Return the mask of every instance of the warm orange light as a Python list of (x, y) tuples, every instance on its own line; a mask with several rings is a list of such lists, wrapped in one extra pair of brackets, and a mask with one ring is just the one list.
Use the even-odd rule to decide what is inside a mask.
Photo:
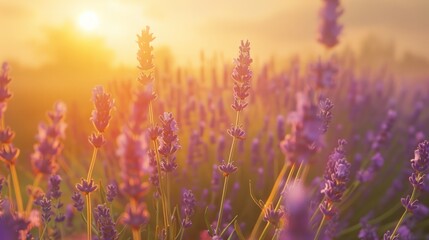
[(92, 31), (96, 29), (98, 27), (99, 23), (99, 19), (96, 13), (92, 11), (86, 11), (82, 13), (81, 13), (78, 19), (78, 23), (79, 27), (86, 31)]

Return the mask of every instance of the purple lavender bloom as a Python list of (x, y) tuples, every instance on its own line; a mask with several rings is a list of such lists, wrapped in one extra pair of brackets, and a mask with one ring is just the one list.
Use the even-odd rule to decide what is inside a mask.
[(11, 129), (10, 127), (3, 128), (5, 129), (0, 130), (0, 142), (3, 144), (8, 144), (12, 143), (13, 140), (15, 136), (15, 134)]
[(58, 175), (52, 175), (49, 179), (49, 197), (54, 199), (58, 199), (60, 198), (62, 193), (60, 190), (60, 184), (62, 180), (60, 176)]
[(183, 198), (182, 203), (183, 201), (182, 209), (183, 215), (184, 213), (184, 218), (182, 222), (182, 226), (185, 228), (189, 228), (192, 224), (190, 217), (195, 214), (195, 209), (196, 203), (194, 195), (191, 190), (185, 190), (183, 193)]
[(94, 211), (94, 215), (97, 223), (97, 226), (99, 230), (99, 234), (100, 240), (114, 240), (118, 239), (118, 234), (116, 229), (116, 225), (112, 218), (110, 214), (110, 209), (104, 205), (98, 205)]
[(250, 56), (250, 41), (243, 42), (242, 40), (239, 50), (239, 57), (235, 61), (235, 66), (232, 73), (232, 77), (234, 80), (234, 85), (233, 90), (234, 94), (234, 101), (232, 105), (233, 109), (238, 112), (243, 110), (248, 104), (245, 99), (249, 96), (249, 91), (251, 87), (250, 82), (252, 76), (252, 72), (250, 69), (250, 64), (252, 63), (252, 59)]
[(421, 142), (418, 146), (414, 153), (414, 157), (411, 161), (411, 165), (415, 172), (422, 172), (426, 171), (429, 167), (429, 141), (424, 140), (426, 141)]
[(176, 158), (175, 154), (181, 147), (179, 143), (178, 135), (178, 128), (176, 120), (173, 117), (172, 113), (165, 112), (164, 114), (160, 116), (162, 130), (162, 134), (159, 140), (160, 145), (158, 151), (161, 155), (161, 169), (166, 172), (170, 172), (174, 171), (177, 167)]
[(235, 172), (238, 168), (235, 166), (234, 166), (233, 162), (229, 163), (225, 163), (224, 160), (220, 166), (219, 164), (218, 170), (222, 172), (224, 176), (227, 176)]
[(108, 202), (112, 202), (114, 199), (115, 198), (117, 197), (118, 193), (118, 188), (116, 184), (112, 183), (112, 184), (107, 185), (106, 198)]
[(393, 110), (389, 110), (386, 118), (382, 124), (378, 133), (373, 140), (371, 147), (372, 151), (379, 151), (382, 145), (384, 145), (387, 140), (396, 121), (397, 117), (397, 112)]
[(263, 220), (270, 223), (277, 228), (279, 225), (280, 221), (284, 214), (284, 213), (282, 209), (277, 209), (277, 210), (272, 207), (272, 205), (269, 206), (269, 207), (265, 209), (264, 217)]
[(334, 105), (333, 104), (327, 97), (326, 99), (322, 100), (321, 99), (319, 103), (320, 111), (319, 116), (322, 121), (322, 124), (321, 129), (322, 133), (326, 133), (328, 129), (328, 127), (332, 119), (332, 109)]
[(34, 204), (40, 206), (42, 210), (42, 219), (45, 224), (47, 224), (51, 219), (51, 217), (53, 214), (51, 202), (51, 199), (50, 199), (45, 196), (43, 197), (35, 200)]
[(127, 225), (133, 229), (137, 229), (138, 230), (142, 225), (146, 225), (148, 223), (149, 219), (149, 213), (146, 208), (146, 204), (142, 203), (135, 207), (131, 207), (130, 205), (127, 205), (126, 209), (122, 216), (121, 220), (123, 224)]
[(342, 30), (342, 26), (337, 22), (339, 17), (342, 15), (343, 11), (340, 5), (340, 0), (323, 0), (324, 4), (320, 11), (320, 15), (319, 34), (318, 41), (328, 49), (333, 47), (338, 44), (338, 37)]
[[(0, 103), (4, 103), (9, 100), (12, 96), (8, 88), (8, 84), (10, 83), (12, 79), (9, 76), (9, 66), (7, 62), (2, 63), (2, 67), (0, 75)], [(3, 111), (0, 115), (2, 117), (4, 112)]]
[(74, 203), (73, 205), (77, 210), (81, 212), (83, 210), (85, 203), (82, 197), (81, 193), (75, 191), (72, 196), (72, 199)]
[(1, 158), (9, 165), (15, 165), (20, 152), (21, 151), (17, 148), (12, 145), (14, 144), (8, 144), (10, 145), (3, 146), (0, 150), (0, 158)]
[(401, 202), (405, 209), (409, 212), (414, 212), (419, 206), (419, 201), (417, 200), (413, 200), (412, 202), (410, 195), (407, 195), (406, 198), (401, 198)]
[(102, 86), (96, 86), (93, 90), (92, 99), (95, 108), (92, 113), (90, 120), (91, 120), (95, 128), (97, 129), (98, 133), (103, 133), (108, 126), (109, 122), (111, 118), (111, 109), (112, 111), (114, 105), (114, 101), (111, 97), (111, 95), (105, 92)]
[(87, 180), (82, 178), (81, 181), (81, 183), (76, 184), (76, 189), (82, 193), (87, 194), (94, 192), (97, 188), (97, 185), (94, 184), (94, 180), (92, 179), (88, 182)]
[(144, 164), (147, 163), (147, 150), (148, 146), (146, 134), (135, 135), (130, 129), (124, 128), (121, 134), (117, 138), (117, 146), (116, 154), (119, 159), (120, 165), (121, 177), (122, 179), (133, 178), (140, 178), (144, 172), (148, 172), (148, 166)]
[(245, 138), (245, 133), (244, 129), (240, 126), (230, 126), (232, 127), (228, 129), (227, 132), (231, 137), (241, 140), (244, 140)]
[(49, 124), (43, 123), (39, 124), (37, 137), (36, 135), (37, 142), (34, 146), (34, 151), (31, 155), (31, 161), (33, 169), (35, 173), (40, 173), (44, 175), (49, 175), (56, 172), (58, 169), (57, 159), (61, 153), (63, 146), (62, 142), (65, 137), (65, 130), (67, 126), (64, 121), (66, 110), (65, 104), (61, 102), (57, 102), (54, 106), (54, 111), (48, 112), (49, 120)]

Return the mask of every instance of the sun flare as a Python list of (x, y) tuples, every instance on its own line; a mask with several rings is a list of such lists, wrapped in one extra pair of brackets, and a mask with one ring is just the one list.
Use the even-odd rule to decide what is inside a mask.
[(86, 11), (82, 13), (81, 13), (78, 19), (78, 24), (80, 28), (86, 31), (93, 31), (98, 27), (99, 23), (99, 19), (96, 13), (92, 11)]

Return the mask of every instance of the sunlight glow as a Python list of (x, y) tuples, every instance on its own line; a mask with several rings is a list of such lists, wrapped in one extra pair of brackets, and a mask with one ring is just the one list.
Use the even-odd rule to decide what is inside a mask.
[(82, 13), (81, 13), (78, 19), (78, 21), (79, 27), (86, 31), (92, 31), (94, 30), (98, 27), (99, 23), (99, 19), (96, 13), (92, 11), (86, 11)]

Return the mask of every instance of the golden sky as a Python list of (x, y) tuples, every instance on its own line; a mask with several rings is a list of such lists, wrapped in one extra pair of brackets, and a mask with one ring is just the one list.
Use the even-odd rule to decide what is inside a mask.
[[(156, 36), (155, 47), (169, 46), (179, 61), (183, 63), (197, 59), (202, 49), (208, 54), (223, 53), (228, 60), (236, 53), (238, 44), (241, 39), (249, 39), (252, 44), (253, 54), (263, 58), (273, 54), (284, 55), (315, 52), (323, 49), (316, 43), (317, 29), (317, 16), (321, 1), (317, 0), (286, 0), (282, 1), (240, 0), (131, 0), (39, 0), (32, 1), (21, 0), (0, 0), (0, 23), (2, 35), (0, 39), (0, 60), (11, 60), (18, 61), (25, 65), (35, 66), (40, 65), (47, 61), (47, 57), (42, 50), (49, 48), (48, 44), (54, 41), (52, 34), (47, 34), (54, 29), (61, 29), (67, 26), (78, 26), (79, 16), (86, 11), (92, 11), (98, 17), (98, 25), (93, 31), (86, 31), (81, 27), (72, 34), (79, 34), (83, 37), (99, 36), (113, 52), (116, 64), (136, 65), (135, 55), (137, 48), (135, 35), (145, 26), (149, 25)], [(374, 34), (385, 40), (394, 42), (399, 50), (410, 50), (429, 58), (429, 48), (427, 43), (429, 39), (429, 0), (348, 0), (342, 1), (345, 11), (340, 21), (344, 26), (340, 47), (347, 44), (353, 46), (369, 34)]]

